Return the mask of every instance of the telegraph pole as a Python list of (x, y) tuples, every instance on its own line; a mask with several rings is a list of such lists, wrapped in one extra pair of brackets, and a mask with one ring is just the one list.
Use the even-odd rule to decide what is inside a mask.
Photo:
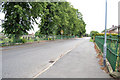
[(107, 27), (107, 0), (106, 0), (105, 5), (105, 33), (104, 44), (104, 48), (103, 61), (104, 68), (106, 65), (106, 60), (107, 48), (107, 43), (106, 45), (107, 38), (107, 34), (106, 36), (107, 30), (106, 31)]
[[(120, 1), (118, 4), (118, 46), (119, 50), (118, 48), (119, 52), (119, 55), (117, 56), (120, 56)], [(119, 67), (119, 63), (120, 59), (119, 57), (118, 63), (118, 67)], [(118, 70), (118, 69), (117, 68), (117, 70)]]

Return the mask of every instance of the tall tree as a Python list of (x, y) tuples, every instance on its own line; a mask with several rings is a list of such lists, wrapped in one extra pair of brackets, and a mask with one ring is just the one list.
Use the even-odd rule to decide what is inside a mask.
[(4, 3), (3, 7), (4, 7), (3, 11), (5, 14), (5, 20), (2, 26), (2, 27), (4, 30), (5, 34), (7, 34), (9, 36), (13, 35), (16, 37), (14, 38), (19, 38), (19, 36), (25, 34), (23, 33), (28, 33), (26, 32), (33, 28), (34, 27), (30, 25), (31, 23), (31, 18), (30, 13), (31, 15), (29, 3), (23, 3), (11, 2), (7, 2), (5, 3)]
[(35, 21), (36, 23), (36, 18), (37, 18), (42, 15), (43, 12), (42, 11), (45, 6), (44, 3), (38, 3), (32, 2), (34, 3), (30, 2), (32, 3), (28, 2), (6, 2), (1, 6), (3, 7), (3, 11), (5, 14), (5, 20), (3, 24), (2, 23), (2, 27), (3, 29), (5, 34), (10, 37), (11, 35), (15, 37), (15, 39), (19, 39), (20, 36), (27, 33), (29, 30), (34, 29), (32, 25)]
[(41, 25), (40, 23), (39, 27), (41, 30), (40, 29), (41, 33), (41, 34), (45, 34), (48, 35), (56, 33), (53, 31), (56, 31), (57, 28), (55, 23), (54, 20), (55, 12), (56, 8), (55, 10), (56, 6), (56, 3), (54, 2), (55, 3), (51, 2), (47, 2), (47, 6), (46, 7), (43, 11), (44, 13), (42, 17), (41, 18)]
[(19, 2), (7, 2), (3, 4), (3, 11), (5, 14), (5, 20), (2, 26), (4, 30), (4, 33), (8, 35), (8, 36), (13, 35), (15, 36), (15, 39), (20, 37), (21, 35), (26, 34), (29, 30), (33, 29), (32, 23), (35, 22), (37, 23), (36, 19), (41, 18), (41, 23), (39, 23), (39, 27), (40, 29), (37, 33), (41, 34), (50, 35), (57, 35), (61, 34), (61, 29), (64, 32), (63, 35), (77, 35), (81, 36), (82, 35), (86, 32), (85, 27), (86, 25), (82, 17), (82, 15), (77, 9), (73, 8), (73, 6), (68, 2), (23, 2), (25, 3)]

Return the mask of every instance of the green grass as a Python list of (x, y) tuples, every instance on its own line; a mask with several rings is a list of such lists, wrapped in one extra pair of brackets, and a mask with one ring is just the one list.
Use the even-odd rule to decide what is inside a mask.
[(0, 41), (0, 43), (3, 43), (3, 41)]
[(94, 42), (93, 39), (90, 39), (90, 42)]
[(34, 42), (34, 39), (29, 39), (31, 40), (27, 40), (27, 42)]

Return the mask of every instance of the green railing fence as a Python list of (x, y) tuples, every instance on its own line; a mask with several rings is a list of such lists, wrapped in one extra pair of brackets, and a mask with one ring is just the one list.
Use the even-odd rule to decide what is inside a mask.
[[(120, 55), (118, 47), (119, 42), (118, 44), (118, 36), (113, 36), (109, 35), (111, 36), (107, 36), (107, 53), (106, 57), (109, 62), (110, 63), (112, 68), (113, 68), (114, 72), (119, 66), (119, 61)], [(95, 41), (98, 46), (101, 50), (103, 53), (104, 46), (103, 48), (104, 44), (104, 36), (96, 36), (95, 39)]]
[(11, 38), (6, 38), (2, 39), (2, 37), (0, 41), (0, 46), (7, 45), (12, 45), (20, 43), (31, 42), (45, 40), (53, 40), (62, 39), (66, 39), (75, 38), (75, 36), (71, 36), (61, 35), (39, 35), (41, 36), (31, 37), (22, 37), (18, 40), (16, 40), (13, 38), (9, 39)]

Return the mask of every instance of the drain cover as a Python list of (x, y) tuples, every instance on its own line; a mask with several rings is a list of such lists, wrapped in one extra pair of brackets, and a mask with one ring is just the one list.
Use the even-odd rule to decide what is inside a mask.
[(53, 63), (55, 61), (51, 60), (50, 59), (49, 63)]

